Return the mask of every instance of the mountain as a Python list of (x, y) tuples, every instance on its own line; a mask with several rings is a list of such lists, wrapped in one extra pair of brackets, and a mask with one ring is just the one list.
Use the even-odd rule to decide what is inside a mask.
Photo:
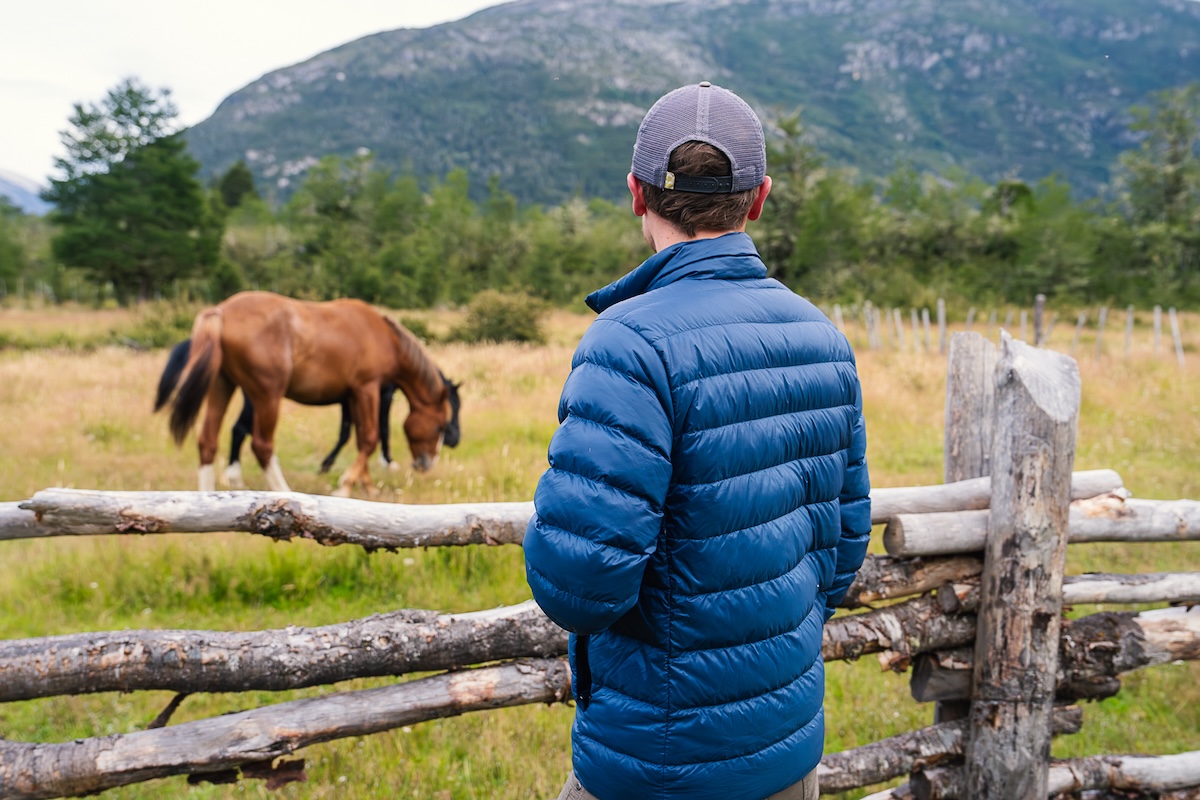
[(954, 165), (992, 181), (1007, 174), (1032, 181), (1056, 172), (1085, 194), (1103, 192), (1116, 154), (1131, 145), (1129, 106), (1147, 101), (1151, 92), (1200, 78), (1200, 3), (1187, 0), (691, 0), (518, 0), (433, 28), (395, 30), (366, 37), (267, 75), (225, 99), (212, 116), (188, 131), (191, 150), (211, 176), (244, 158), (267, 193), (286, 194), (320, 156), (371, 151), (380, 164), (434, 176), (465, 166), (478, 190), (492, 173), (522, 201), (553, 203), (575, 194), (621, 198), (637, 125), (649, 104), (672, 87), (705, 79), (734, 90), (754, 106), (768, 124), (799, 109), (819, 148), (837, 162), (880, 176), (904, 162), (941, 172)]
[(11, 172), (0, 170), (0, 197), (7, 198), (9, 202), (28, 214), (45, 214), (51, 206), (39, 198), (39, 193), (43, 188), (33, 181)]

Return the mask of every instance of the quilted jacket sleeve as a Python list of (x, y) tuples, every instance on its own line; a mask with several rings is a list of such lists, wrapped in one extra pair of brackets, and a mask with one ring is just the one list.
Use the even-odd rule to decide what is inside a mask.
[(553, 621), (572, 632), (585, 634), (603, 631), (633, 607), (638, 598), (647, 561), (655, 551), (670, 477), (672, 432), (669, 383), (660, 356), (641, 335), (616, 321), (601, 317), (591, 327), (577, 350), (559, 407), (560, 424), (549, 446), (549, 468), (540, 479), (534, 498), (535, 511), (524, 540), (527, 579), (536, 601)]
[(862, 394), (860, 385), (857, 389), (856, 405), (857, 415), (854, 425), (842, 491), (840, 495), (841, 523), (841, 537), (837, 547), (835, 577), (827, 594), (825, 616), (828, 621), (844, 597), (865, 557), (871, 532), (870, 484), (866, 460), (866, 435), (862, 407)]

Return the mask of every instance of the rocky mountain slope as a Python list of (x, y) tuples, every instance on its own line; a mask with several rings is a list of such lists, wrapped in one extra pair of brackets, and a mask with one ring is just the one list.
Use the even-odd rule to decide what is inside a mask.
[(707, 79), (737, 91), (769, 122), (799, 109), (818, 146), (836, 161), (880, 176), (904, 161), (941, 172), (954, 165), (990, 180), (1009, 174), (1032, 180), (1058, 172), (1082, 193), (1102, 192), (1116, 154), (1130, 144), (1128, 106), (1146, 101), (1150, 92), (1200, 78), (1200, 4), (1191, 0), (1011, 0), (1003, 4), (973, 0), (518, 0), (442, 26), (377, 33), (270, 74), (227, 98), (212, 116), (189, 131), (190, 148), (209, 174), (218, 174), (243, 157), (267, 190), (283, 196), (321, 155), (371, 152), (381, 164), (434, 176), (465, 166), (477, 188), (492, 174), (523, 201), (554, 203), (572, 195), (620, 197), (636, 126), (650, 102), (681, 83)]

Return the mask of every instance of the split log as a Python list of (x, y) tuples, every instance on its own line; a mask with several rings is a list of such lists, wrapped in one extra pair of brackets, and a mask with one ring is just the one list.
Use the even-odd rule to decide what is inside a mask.
[(374, 733), (469, 712), (528, 704), (561, 702), (569, 696), (570, 674), (564, 659), (546, 659), (451, 673), (375, 689), (320, 696), (156, 729), (52, 744), (23, 743), (0, 740), (0, 796), (10, 800), (35, 800), (97, 793), (106, 789), (180, 774), (209, 775), (271, 760), (319, 742)]
[[(988, 509), (991, 497), (991, 477), (978, 477), (940, 484), (909, 487), (872, 488), (871, 495), (872, 506), (871, 515), (873, 524), (885, 523), (899, 514), (947, 513)], [(1072, 477), (1071, 492), (1072, 500), (1081, 500), (1124, 490), (1120, 474), (1111, 470), (1077, 471)]]
[(1066, 355), (1032, 348), (1002, 333), (996, 372), (996, 411), (991, 504), (982, 577), (967, 744), (965, 749), (966, 785), (972, 797), (1000, 800), (1045, 796), (1062, 611), (1062, 595), (1076, 430), (1081, 398), (1081, 383), (1077, 364)]
[[(1181, 661), (1200, 660), (1200, 611), (1199, 607), (1173, 608), (1134, 613), (1099, 613), (1064, 623), (1060, 641), (1060, 661), (1056, 681), (1056, 696), (1059, 701), (1087, 698), (1098, 699), (1114, 695), (1119, 689), (1119, 675), (1139, 669)], [(920, 654), (914, 662), (911, 686), (914, 699), (923, 702), (964, 699), (970, 696), (974, 653), (966, 647)]]
[(404, 610), (328, 626), (245, 632), (152, 630), (73, 634), (42, 638), (0, 641), (0, 702), (109, 691), (166, 690), (181, 692), (283, 691), (353, 679), (445, 670), (504, 659), (565, 655), (568, 634), (548, 619), (532, 600), (518, 605), (474, 613), (445, 615), (423, 610)]
[[(1186, 500), (1167, 501), (1127, 499), (1111, 494), (1072, 503), (1068, 526), (1068, 541), (1072, 544), (1099, 542), (1155, 542), (1200, 540), (1200, 501)], [(885, 529), (884, 546), (891, 556), (909, 558), (980, 552), (985, 546), (990, 512), (985, 509), (934, 514), (900, 514), (893, 517)]]
[(850, 588), (840, 604), (841, 608), (860, 608), (880, 601), (921, 594), (934, 590), (947, 582), (962, 581), (979, 575), (982, 571), (982, 559), (974, 556), (961, 556), (932, 559), (898, 559), (887, 556), (868, 555)]
[(255, 533), (276, 539), (309, 538), (324, 545), (357, 544), (369, 550), (474, 544), (520, 544), (533, 510), (532, 502), (426, 505), (395, 504), (288, 492), (109, 492), (48, 488), (18, 506), (36, 515), (36, 530), (32, 531), (26, 522), (0, 529), (0, 540), (36, 536), (86, 535), (122, 533), (199, 533), (233, 531)]
[[(1200, 784), (1200, 750), (1167, 756), (1096, 756), (1053, 762), (1049, 767), (1048, 789), (1051, 796), (1094, 790), (1123, 792), (1127, 798), (1131, 792), (1161, 797), (1163, 793), (1196, 791)], [(919, 770), (909, 781), (917, 800), (956, 800), (975, 796), (968, 789), (963, 769), (958, 767), (935, 767)]]
[(895, 667), (905, 666), (907, 658), (917, 653), (963, 646), (975, 639), (976, 621), (973, 615), (949, 616), (942, 613), (935, 597), (923, 596), (866, 613), (836, 617), (827, 622), (823, 631), (822, 655), (825, 661), (852, 659), (868, 654), (892, 651), (895, 655), (892, 662)]
[[(898, 735), (850, 750), (826, 754), (822, 759), (818, 768), (818, 782), (821, 793), (836, 793), (891, 780), (909, 774), (917, 764), (934, 764), (963, 755), (967, 720), (954, 720)], [(1082, 710), (1076, 706), (1054, 708), (1052, 730), (1055, 735), (1076, 733), (1082, 728)]]

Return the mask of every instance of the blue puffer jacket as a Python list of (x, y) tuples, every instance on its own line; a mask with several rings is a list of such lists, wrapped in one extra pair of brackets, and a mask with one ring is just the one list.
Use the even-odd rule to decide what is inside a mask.
[(559, 407), (560, 425), (549, 447), (549, 464), (535, 492), (535, 512), (524, 541), (527, 577), (536, 600), (552, 620), (570, 631), (570, 655), (577, 707), (573, 733), (573, 768), (584, 787), (603, 800), (662, 798), (759, 800), (800, 780), (818, 764), (823, 748), (821, 629), (850, 584), (864, 557), (871, 528), (860, 386), (850, 344), (817, 308), (770, 278), (749, 236), (733, 233), (665, 248), (620, 280), (587, 298), (600, 313), (579, 344)]

